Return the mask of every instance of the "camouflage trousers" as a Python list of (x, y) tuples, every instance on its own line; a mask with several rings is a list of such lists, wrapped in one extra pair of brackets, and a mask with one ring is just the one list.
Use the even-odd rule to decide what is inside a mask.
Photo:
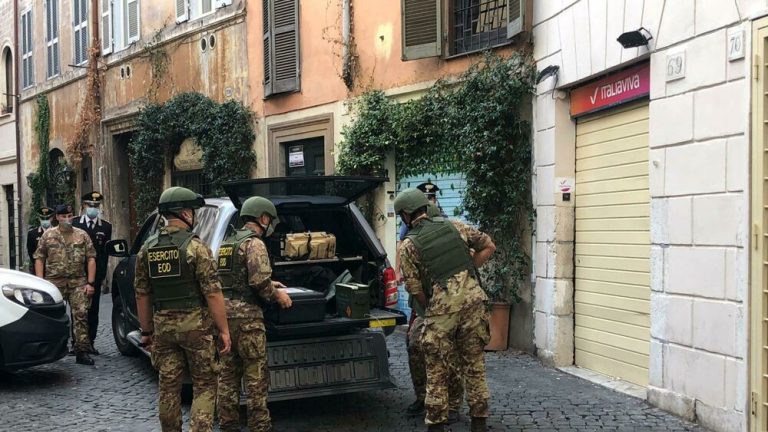
[(193, 399), (190, 415), (190, 432), (212, 431), (217, 387), (218, 367), (215, 357), (216, 350), (212, 330), (197, 330), (177, 332), (171, 330), (158, 332), (158, 326), (156, 320), (152, 349), (152, 362), (159, 373), (159, 385), (158, 406), (162, 432), (182, 431), (181, 392), (183, 373), (188, 370), (193, 382)]
[(222, 356), (221, 361), (222, 370), (219, 379), (218, 402), (218, 410), (221, 432), (240, 431), (240, 417), (239, 406), (241, 382), (243, 382), (246, 390), (247, 403), (248, 430), (254, 432), (265, 432), (271, 430), (271, 421), (269, 411), (267, 407), (267, 395), (269, 384), (269, 377), (266, 358), (266, 340), (264, 324), (261, 319), (229, 319), (229, 326), (232, 345), (230, 353)]
[(69, 305), (72, 315), (72, 338), (75, 351), (85, 351), (89, 350), (91, 344), (88, 334), (88, 311), (91, 304), (91, 300), (85, 292), (84, 286), (70, 286), (66, 285), (60, 286), (60, 290), (64, 299)]
[[(424, 401), (426, 396), (427, 374), (423, 345), (423, 338), (424, 318), (416, 317), (409, 327), (407, 348), (409, 363), (409, 368), (416, 398), (418, 400)], [(449, 411), (459, 411), (463, 400), (464, 392), (464, 381), (459, 369), (458, 357), (455, 351), (450, 354), (449, 364), (451, 365), (448, 383)]]
[(485, 375), (484, 348), (490, 338), (488, 314), (483, 303), (467, 306), (459, 312), (429, 317), (425, 318), (424, 329), (422, 333), (427, 372), (427, 389), (425, 402), (426, 414), (425, 423), (430, 424), (447, 423), (449, 407), (448, 386), (451, 367), (451, 358), (444, 353), (456, 352), (461, 372), (465, 380), (467, 401), (470, 417), (488, 417), (490, 396)]

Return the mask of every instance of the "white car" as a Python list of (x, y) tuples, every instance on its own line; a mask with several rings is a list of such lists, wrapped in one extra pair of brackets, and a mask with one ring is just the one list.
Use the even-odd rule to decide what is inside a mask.
[(0, 268), (0, 370), (9, 371), (56, 361), (67, 354), (67, 344), (69, 336), (69, 319), (62, 295), (56, 286), (45, 280), (26, 273)]

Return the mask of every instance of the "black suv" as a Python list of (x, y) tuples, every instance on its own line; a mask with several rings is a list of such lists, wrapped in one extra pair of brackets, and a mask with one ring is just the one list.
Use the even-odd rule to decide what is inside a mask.
[[(206, 206), (197, 211), (195, 231), (217, 256), (220, 244), (230, 230), (239, 227), (238, 209), (246, 198), (256, 195), (270, 199), (277, 206), (280, 223), (272, 240), (266, 241), (273, 263), (273, 279), (292, 287), (304, 287), (320, 291), (326, 289), (333, 277), (349, 271), (354, 281), (370, 284), (371, 308), (369, 316), (360, 320), (340, 317), (333, 306), (332, 290), (327, 290), (328, 306), (324, 321), (294, 324), (278, 324), (266, 320), (270, 377), (269, 400), (275, 401), (393, 387), (389, 373), (385, 336), (392, 332), (395, 326), (406, 322), (406, 315), (391, 308), (398, 302), (395, 276), (382, 245), (353, 201), (382, 184), (387, 179), (367, 177), (294, 177), (261, 179), (230, 182), (224, 187), (229, 197), (206, 199)], [(130, 250), (125, 239), (110, 242), (110, 254), (122, 258), (114, 271), (112, 327), (117, 348), (124, 355), (149, 354), (138, 346), (140, 337), (133, 284), (136, 255), (147, 238), (157, 230), (160, 219), (155, 212), (144, 222)], [(334, 234), (337, 240), (336, 257), (331, 259), (296, 261), (280, 260), (280, 233), (322, 231)]]

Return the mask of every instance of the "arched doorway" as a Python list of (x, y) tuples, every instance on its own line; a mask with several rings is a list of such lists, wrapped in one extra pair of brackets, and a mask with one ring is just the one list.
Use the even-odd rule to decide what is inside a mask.
[(54, 206), (58, 204), (69, 204), (74, 205), (74, 171), (67, 163), (63, 153), (60, 149), (53, 148), (49, 153), (49, 186), (46, 192), (46, 201), (49, 206)]

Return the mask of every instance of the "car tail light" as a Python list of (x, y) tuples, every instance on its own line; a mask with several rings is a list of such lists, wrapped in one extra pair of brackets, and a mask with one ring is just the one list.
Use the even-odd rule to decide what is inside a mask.
[(397, 279), (396, 274), (393, 268), (387, 267), (382, 273), (382, 277), (384, 285), (384, 307), (393, 307), (397, 305), (398, 299), (398, 294)]

